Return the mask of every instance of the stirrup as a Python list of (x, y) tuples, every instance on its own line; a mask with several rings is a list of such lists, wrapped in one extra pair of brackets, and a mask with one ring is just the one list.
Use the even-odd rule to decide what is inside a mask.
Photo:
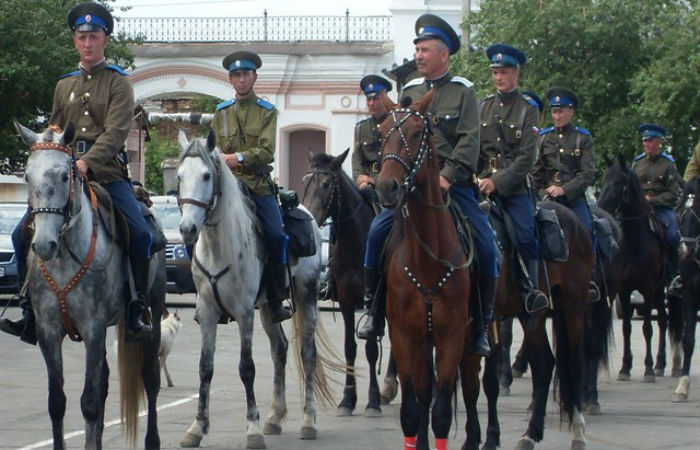
[[(384, 327), (377, 323), (378, 319), (376, 316), (377, 312), (373, 314), (369, 311), (362, 315), (358, 321), (358, 329), (357, 327), (356, 335), (358, 339), (380, 341), (384, 334)], [(359, 324), (366, 316), (366, 320), (360, 327)], [(384, 319), (382, 316), (382, 322)]]
[(676, 297), (680, 297), (682, 294), (683, 283), (680, 275), (676, 275), (666, 288), (666, 294), (672, 296)]
[(599, 301), (601, 298), (601, 293), (599, 288), (596, 283), (592, 280), (589, 282), (588, 300), (589, 303), (593, 303)]
[[(535, 314), (547, 309), (549, 306), (549, 301), (546, 295), (542, 292), (537, 289), (532, 289), (527, 295), (524, 302), (524, 309), (527, 314)], [(540, 302), (534, 302), (537, 298), (544, 299), (544, 301), (540, 300)], [(544, 303), (543, 305), (540, 303)]]

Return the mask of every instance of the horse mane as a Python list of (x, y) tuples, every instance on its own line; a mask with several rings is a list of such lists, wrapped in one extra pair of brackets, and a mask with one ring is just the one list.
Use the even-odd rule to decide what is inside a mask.
[[(334, 160), (334, 156), (324, 153), (316, 153), (311, 157), (310, 164), (310, 169), (315, 169), (330, 168), (330, 163)], [(360, 190), (355, 183), (345, 171), (339, 166), (337, 172), (339, 174), (343, 184), (347, 185), (351, 191), (355, 193), (358, 198), (362, 197), (364, 199)]]

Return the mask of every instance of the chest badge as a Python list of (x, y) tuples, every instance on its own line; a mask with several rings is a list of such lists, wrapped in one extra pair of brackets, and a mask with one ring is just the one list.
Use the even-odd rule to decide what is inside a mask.
[(69, 96), (69, 102), (73, 102), (75, 100), (75, 96), (74, 92), (71, 92)]
[(581, 150), (578, 148), (574, 150), (574, 154), (577, 158), (578, 157), (581, 155)]

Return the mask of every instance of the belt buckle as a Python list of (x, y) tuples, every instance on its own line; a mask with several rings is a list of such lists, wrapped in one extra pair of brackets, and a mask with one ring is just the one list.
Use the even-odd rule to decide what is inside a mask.
[(497, 165), (497, 158), (495, 157), (490, 157), (489, 159), (488, 166), (489, 164), (489, 169), (491, 172), (495, 172), (498, 170)]
[(373, 172), (377, 172), (377, 173), (381, 171), (381, 163), (378, 161), (372, 162), (371, 169)]
[(80, 156), (84, 155), (87, 151), (87, 142), (85, 141), (76, 141), (75, 151), (78, 156)]
[(244, 174), (242, 165), (241, 164), (237, 164), (233, 169), (234, 174), (238, 175), (242, 175)]
[(561, 183), (561, 179), (560, 172), (559, 173), (558, 171), (554, 173), (554, 182), (557, 183)]

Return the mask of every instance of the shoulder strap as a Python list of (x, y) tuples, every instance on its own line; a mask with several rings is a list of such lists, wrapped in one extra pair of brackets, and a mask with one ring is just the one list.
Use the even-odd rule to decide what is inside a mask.
[(244, 145), (245, 145), (245, 136), (243, 132), (241, 124), (237, 113), (238, 105), (239, 104), (234, 104), (233, 109), (234, 116), (238, 129), (240, 138)]

